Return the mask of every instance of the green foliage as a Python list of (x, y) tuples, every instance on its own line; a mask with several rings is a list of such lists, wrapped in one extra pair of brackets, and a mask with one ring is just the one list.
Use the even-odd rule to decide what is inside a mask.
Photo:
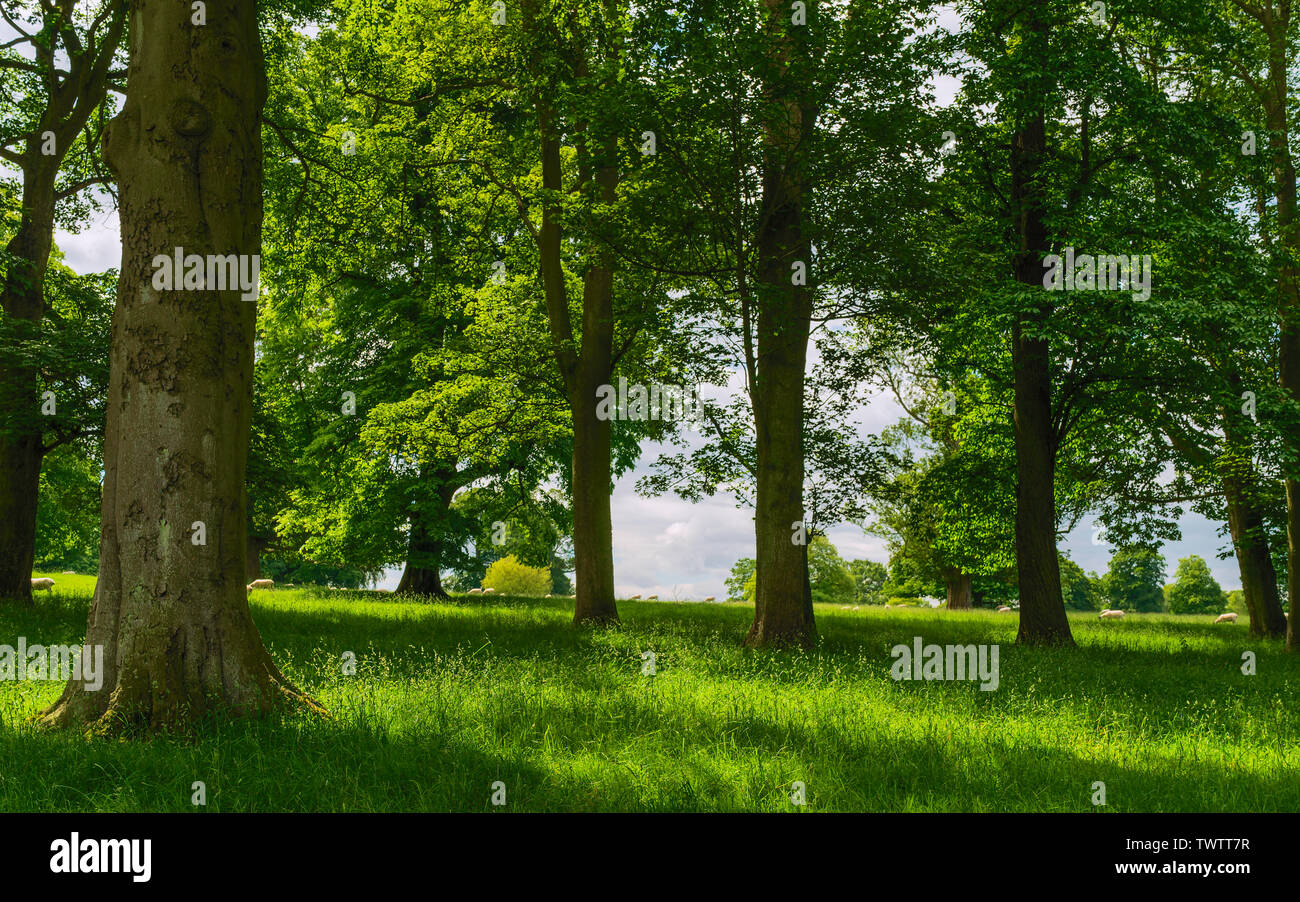
[(1226, 594), (1228, 610), (1236, 613), (1240, 616), (1245, 617), (1249, 617), (1249, 611), (1243, 590), (1232, 590)]
[(833, 544), (825, 536), (815, 535), (808, 544), (808, 565), (811, 590), (814, 603), (837, 604), (849, 604), (854, 601), (856, 589), (854, 578)]
[(301, 560), (293, 560), (287, 561), (263, 556), (261, 560), (261, 570), (264, 577), (273, 579), (279, 584), (331, 586), (339, 588), (358, 589), (372, 582), (376, 574), (350, 567), (342, 567)]
[(1170, 612), (1180, 614), (1207, 613), (1222, 613), (1228, 601), (1220, 586), (1213, 577), (1205, 560), (1196, 554), (1179, 560), (1174, 584), (1169, 587), (1168, 601)]
[(483, 579), (483, 588), (493, 588), (498, 594), (513, 596), (542, 596), (548, 594), (552, 586), (552, 577), (548, 567), (531, 567), (522, 563), (513, 555), (509, 555), (490, 564)]
[(1109, 608), (1135, 612), (1160, 612), (1164, 606), (1163, 586), (1165, 575), (1165, 562), (1163, 556), (1153, 549), (1129, 546), (1118, 549), (1112, 556), (1109, 569), (1105, 577), (1105, 596)]
[(888, 578), (888, 570), (885, 565), (874, 561), (860, 559), (849, 562), (847, 566), (854, 581), (854, 603), (859, 604), (884, 604), (883, 588)]
[(1058, 553), (1063, 597), (1066, 607), (1070, 609), (1084, 611), (1099, 610), (1100, 595), (1097, 576), (1087, 574), (1075, 563), (1063, 553)]
[(910, 597), (931, 596), (943, 598), (946, 594), (942, 582), (934, 575), (930, 575), (914, 557), (905, 554), (895, 556), (890, 563), (889, 578), (882, 587), (881, 592), (887, 603), (892, 603), (892, 599), (898, 597)]
[(755, 577), (756, 560), (752, 558), (741, 558), (733, 567), (729, 576), (723, 581), (727, 594), (727, 602), (753, 601), (752, 587)]
[(74, 570), (85, 573), (93, 573), (98, 569), (100, 529), (100, 461), (87, 453), (81, 444), (59, 446), (45, 456), (40, 478), (39, 501), (36, 526), (35, 568), (54, 570)]

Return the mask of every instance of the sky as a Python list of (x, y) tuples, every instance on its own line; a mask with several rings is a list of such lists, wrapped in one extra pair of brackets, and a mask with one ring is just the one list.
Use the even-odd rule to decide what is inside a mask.
[[(638, 467), (617, 481), (611, 502), (612, 508), (616, 595), (655, 594), (661, 599), (699, 600), (709, 596), (725, 597), (724, 581), (736, 560), (755, 554), (752, 511), (738, 508), (729, 494), (691, 503), (670, 495), (646, 499), (635, 492), (635, 482), (646, 473), (662, 446), (646, 442)], [(80, 273), (97, 272), (121, 264), (117, 211), (108, 208), (94, 217), (77, 235), (61, 230), (55, 236), (68, 266)], [(1178, 559), (1195, 553), (1206, 559), (1216, 579), (1225, 590), (1241, 588), (1235, 561), (1216, 557), (1227, 541), (1216, 533), (1221, 525), (1190, 513), (1181, 519), (1182, 540), (1161, 547), (1167, 563), (1167, 581), (1172, 581)], [(885, 541), (848, 523), (828, 529), (827, 534), (844, 559), (889, 560)], [(1060, 545), (1085, 571), (1105, 572), (1111, 552), (1109, 545), (1093, 543), (1093, 523), (1087, 517)], [(857, 426), (864, 433), (876, 433), (904, 415), (890, 395), (881, 393), (865, 395)], [(960, 86), (956, 79), (945, 76), (934, 81), (937, 102), (948, 104)], [(399, 566), (385, 572), (376, 587), (394, 589), (401, 573)], [(958, 22), (951, 10), (944, 10), (939, 20), (942, 27), (952, 28)]]

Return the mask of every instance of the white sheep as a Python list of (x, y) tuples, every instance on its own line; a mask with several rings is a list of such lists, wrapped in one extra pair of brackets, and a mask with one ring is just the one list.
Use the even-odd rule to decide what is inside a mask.
[(274, 589), (274, 579), (263, 579), (256, 579), (249, 583), (246, 588), (250, 592), (255, 589)]
[(656, 595), (649, 595), (646, 600), (658, 600), (658, 596)]
[(705, 602), (712, 602), (716, 600), (715, 596), (709, 596), (704, 599)]
[(640, 593), (633, 595), (629, 596), (629, 600), (640, 600), (642, 597)]
[(495, 594), (496, 590), (494, 589), (496, 588), (488, 587), (483, 589), (483, 594)]
[(1234, 612), (1230, 612), (1219, 615), (1214, 622), (1215, 624), (1222, 623), (1235, 623), (1238, 617), (1238, 614)]
[(467, 594), (474, 595), (482, 594), (483, 590), (480, 588), (470, 588)]
[(1109, 609), (1104, 611), (1099, 615), (1099, 619), (1123, 619), (1125, 615), (1124, 610), (1111, 610)]
[(31, 578), (31, 590), (52, 590), (55, 584), (53, 578)]
[(1006, 605), (997, 607), (997, 612), (1011, 612), (1012, 608)]

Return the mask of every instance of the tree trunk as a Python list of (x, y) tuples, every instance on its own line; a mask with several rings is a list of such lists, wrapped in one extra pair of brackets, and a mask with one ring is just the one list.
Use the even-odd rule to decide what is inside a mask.
[[(1263, 23), (1269, 37), (1269, 70), (1268, 83), (1271, 102), (1266, 107), (1276, 202), (1276, 226), (1279, 241), (1285, 251), (1279, 273), (1278, 286), (1281, 333), (1279, 345), (1279, 380), (1290, 401), (1300, 403), (1300, 270), (1295, 262), (1300, 250), (1300, 223), (1297, 219), (1296, 171), (1289, 147), (1289, 104), (1288, 79), (1290, 52), (1288, 32), (1289, 20), (1285, 12), (1279, 11)], [(1288, 553), (1288, 596), (1292, 614), (1300, 597), (1300, 477), (1291, 469), (1286, 478)], [(1287, 625), (1286, 651), (1300, 652), (1300, 634), (1293, 619)]]
[(429, 569), (412, 565), (408, 560), (394, 594), (408, 594), (444, 598), (449, 597), (441, 583), (440, 574), (437, 569)]
[[(25, 143), (21, 165), (23, 175), (22, 208), (17, 230), (5, 249), (9, 262), (0, 298), (4, 316), (37, 328), (44, 315), (44, 282), (53, 241), (57, 202), (56, 181), (69, 147), (104, 97), (109, 70), (125, 29), (125, 3), (117, 4), (99, 31), (97, 44), (87, 33), (84, 44), (68, 46), (66, 35), (76, 32), (75, 26), (57, 36), (47, 35), (65, 76), (45, 85), (50, 89), (39, 122)], [(0, 601), (32, 602), (30, 582), (34, 551), (40, 473), (43, 455), (43, 433), (36, 395), (37, 372), (15, 360), (0, 360)], [(53, 135), (53, 153), (47, 153), (46, 134)], [(46, 9), (46, 22), (54, 21), (54, 8)]]
[[(596, 387), (608, 381), (609, 375), (601, 376), (602, 367), (587, 361), (579, 369), (578, 388), (571, 400), (573, 431), (572, 487), (573, 542), (575, 566), (575, 624), (611, 624), (619, 621), (614, 594), (611, 499), (611, 422), (596, 417)], [(584, 352), (588, 343), (584, 334)]]
[[(804, 384), (813, 296), (805, 281), (812, 263), (810, 243), (803, 230), (805, 139), (815, 126), (816, 109), (802, 102), (799, 91), (784, 82), (792, 54), (800, 51), (788, 31), (788, 8), (779, 0), (765, 0), (777, 73), (764, 84), (763, 91), (770, 118), (764, 128), (763, 189), (759, 218), (758, 252), (756, 383), (753, 389), (756, 463), (756, 594), (754, 619), (744, 644), (751, 647), (795, 645), (811, 647), (816, 635), (807, 568), (807, 543), (797, 543), (795, 531), (804, 520)], [(803, 264), (805, 278), (797, 285), (795, 264)]]
[(403, 573), (395, 592), (399, 594), (409, 594), (447, 598), (448, 594), (441, 584), (440, 571), (443, 554), (443, 540), (430, 534), (422, 517), (417, 515), (412, 518), (407, 560)]
[[(118, 180), (123, 253), (114, 323), (106, 436), (100, 569), (85, 642), (104, 649), (104, 686), (97, 692), (72, 679), (42, 721), (55, 726), (89, 725), (103, 734), (193, 727), (215, 712), (254, 716), (292, 702), (320, 709), (285, 680), (266, 650), (249, 612), (244, 585), (246, 546), (245, 477), (252, 397), (255, 304), (241, 299), (239, 290), (155, 290), (153, 257), (180, 247), (184, 253), (255, 255), (260, 252), (262, 169), (260, 122), (265, 86), (255, 0), (231, 0), (202, 28), (190, 25), (190, 5), (169, 0), (133, 0), (129, 81), (125, 104), (106, 134), (104, 153)], [(206, 530), (202, 545), (192, 523)]]
[(245, 581), (250, 582), (263, 577), (260, 565), (260, 556), (267, 544), (267, 540), (263, 538), (254, 536), (250, 533), (247, 538), (245, 560)]
[[(1073, 644), (1061, 590), (1056, 535), (1054, 488), (1056, 442), (1051, 409), (1052, 380), (1049, 342), (1037, 335), (1049, 316), (1049, 299), (1045, 297), (1036, 311), (1020, 314), (1013, 325), (1014, 415), (1017, 479), (1016, 550), (1020, 598), (1018, 644)], [(1045, 113), (1040, 109), (1022, 115), (1011, 145), (1011, 204), (1019, 241), (1014, 267), (1016, 281), (1041, 297), (1045, 294), (1042, 262), (1050, 247), (1044, 220), (1045, 204), (1044, 178), (1047, 155)], [(1032, 5), (1025, 14), (1028, 18), (1021, 49), (1029, 66), (1044, 67), (1049, 27)], [(1046, 99), (1035, 94), (1034, 102), (1043, 103)]]
[[(1281, 604), (1275, 568), (1272, 561), (1263, 509), (1259, 501), (1257, 473), (1252, 460), (1253, 442), (1250, 423), (1239, 409), (1229, 406), (1222, 408), (1225, 451), (1215, 460), (1220, 473), (1228, 514), (1228, 522), (1250, 619), (1249, 635), (1280, 637), (1285, 636), (1287, 623)], [(1240, 394), (1242, 382), (1239, 372), (1233, 366), (1225, 375), (1234, 397)]]
[[(0, 600), (32, 604), (31, 583), (43, 439), (36, 370), (14, 358), (0, 360), (0, 490)], [(1, 297), (5, 318), (21, 321), (35, 332), (44, 314), (44, 281), (53, 239), (55, 203), (55, 182), (61, 157), (42, 156), (39, 135), (29, 140), (24, 159), (22, 218), (5, 251), (10, 260)]]
[[(584, 278), (581, 336), (574, 336), (563, 262), (563, 237), (558, 208), (552, 202), (544, 205), (537, 237), (541, 275), (551, 340), (568, 395), (574, 438), (571, 478), (575, 577), (574, 625), (610, 625), (619, 621), (614, 595), (611, 509), (611, 424), (596, 417), (596, 389), (612, 379), (614, 328), (613, 294), (614, 260), (608, 248), (598, 246)], [(540, 147), (542, 188), (561, 196), (564, 192), (560, 129), (540, 55), (532, 57), (529, 64), (541, 83), (535, 99)], [(581, 170), (578, 183), (588, 183), (593, 174), (600, 203), (614, 205), (620, 177), (616, 162), (591, 170)], [(521, 7), (525, 30), (532, 35), (553, 34), (553, 26), (540, 18), (537, 0), (525, 0)], [(618, 160), (616, 136), (606, 135), (602, 141), (605, 161)], [(588, 140), (588, 122), (579, 127), (580, 140)], [(573, 65), (585, 73), (585, 63), (580, 57)]]
[(1283, 637), (1286, 632), (1287, 621), (1282, 609), (1275, 570), (1271, 557), (1262, 512), (1249, 491), (1236, 479), (1224, 479), (1230, 531), (1238, 563), (1243, 592), (1250, 615), (1250, 636)]
[(968, 610), (972, 608), (972, 577), (955, 567), (945, 567), (943, 573), (946, 591), (946, 607), (951, 610)]

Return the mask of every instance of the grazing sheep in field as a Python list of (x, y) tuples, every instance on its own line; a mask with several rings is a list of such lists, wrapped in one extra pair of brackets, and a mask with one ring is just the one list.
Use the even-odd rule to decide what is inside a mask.
[(629, 600), (639, 600), (643, 597), (639, 593), (634, 595), (629, 596)]
[(68, 575), (75, 575), (77, 571), (63, 571), (63, 574)]
[(1010, 612), (1012, 609), (1008, 606), (1004, 605), (997, 608), (997, 612)]
[(704, 599), (705, 602), (712, 602), (716, 600), (716, 596), (709, 596)]
[(1124, 610), (1105, 610), (1099, 615), (1099, 619), (1123, 619), (1125, 615)]
[(488, 587), (483, 589), (483, 594), (495, 594), (496, 591), (495, 588)]
[(482, 594), (484, 591), (480, 588), (470, 588), (467, 594), (475, 595), (478, 594)]
[(860, 606), (856, 605), (852, 607), (852, 610), (855, 611), (860, 610)]
[(51, 578), (31, 578), (31, 589), (36, 590), (52, 590), (56, 582)]
[(1238, 617), (1238, 614), (1234, 612), (1220, 614), (1214, 622), (1215, 624), (1222, 623), (1235, 623)]
[(262, 578), (254, 580), (248, 584), (248, 589), (270, 589), (274, 588), (274, 580)]
[(656, 595), (649, 595), (646, 600), (658, 600), (658, 596)]

